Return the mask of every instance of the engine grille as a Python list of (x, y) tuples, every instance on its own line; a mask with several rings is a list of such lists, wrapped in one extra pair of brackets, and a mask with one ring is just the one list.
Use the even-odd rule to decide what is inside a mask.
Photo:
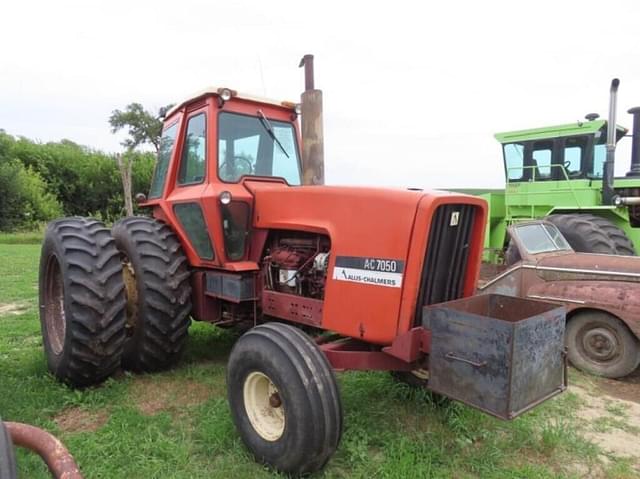
[(416, 321), (421, 322), (422, 306), (438, 303), (460, 298), (463, 292), (464, 280), (467, 267), (471, 237), (475, 216), (475, 205), (450, 204), (438, 206), (432, 221), (426, 251), (426, 257), (422, 273)]

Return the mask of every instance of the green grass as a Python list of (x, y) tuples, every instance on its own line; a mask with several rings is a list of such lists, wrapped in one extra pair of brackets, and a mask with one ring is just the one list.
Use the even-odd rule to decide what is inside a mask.
[[(274, 473), (255, 463), (241, 442), (233, 426), (226, 400), (225, 361), (235, 338), (231, 334), (205, 324), (193, 324), (187, 352), (177, 368), (161, 374), (138, 376), (124, 373), (95, 388), (77, 391), (59, 384), (48, 374), (44, 360), (37, 309), (38, 244), (0, 244), (0, 305), (17, 304), (19, 309), (0, 315), (0, 414), (4, 419), (29, 423), (45, 428), (60, 437), (75, 456), (86, 478), (186, 478), (275, 477)], [(344, 435), (337, 453), (319, 477), (334, 478), (534, 478), (581, 477), (581, 470), (599, 470), (600, 477), (619, 478), (635, 477), (632, 462), (614, 459), (604, 465), (600, 450), (581, 435), (573, 411), (581, 405), (578, 396), (568, 392), (511, 422), (500, 421), (458, 403), (438, 407), (427, 393), (395, 382), (384, 372), (338, 374), (345, 413)], [(31, 453), (19, 451), (18, 459), (21, 477), (38, 478), (49, 477), (43, 463)]]
[(4, 232), (0, 232), (0, 244), (12, 245), (21, 244), (41, 244), (44, 232), (44, 225), (40, 230), (36, 231), (24, 232), (8, 233)]

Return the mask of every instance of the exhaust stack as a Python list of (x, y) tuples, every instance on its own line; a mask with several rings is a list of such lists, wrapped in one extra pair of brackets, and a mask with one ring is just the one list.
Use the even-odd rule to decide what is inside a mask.
[(304, 66), (305, 74), (305, 90), (301, 96), (301, 125), (302, 147), (302, 185), (324, 185), (324, 151), (323, 118), (322, 91), (315, 88), (314, 83), (313, 55), (307, 54), (300, 60), (299, 68)]
[(631, 162), (630, 171), (625, 175), (628, 177), (640, 177), (640, 107), (635, 107), (628, 110), (629, 114), (633, 115), (632, 145)]
[(613, 188), (613, 184), (615, 160), (616, 136), (616, 120), (617, 98), (617, 92), (619, 85), (619, 79), (615, 78), (611, 81), (609, 112), (607, 127), (607, 135), (606, 158), (603, 168), (603, 204), (613, 204), (615, 193)]

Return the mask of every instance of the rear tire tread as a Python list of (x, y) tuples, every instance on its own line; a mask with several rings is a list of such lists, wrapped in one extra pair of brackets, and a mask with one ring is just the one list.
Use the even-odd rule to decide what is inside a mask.
[(624, 231), (607, 219), (591, 214), (584, 214), (583, 216), (587, 218), (603, 230), (614, 244), (618, 255), (622, 255), (635, 256), (636, 254), (635, 247)]
[[(63, 348), (59, 360), (45, 347), (50, 370), (61, 380), (74, 386), (86, 386), (100, 382), (109, 376), (118, 368), (124, 344), (125, 306), (124, 286), (120, 270), (119, 254), (109, 231), (102, 223), (88, 218), (75, 217), (59, 219), (50, 223), (47, 228), (40, 269), (40, 305), (44, 305), (44, 273), (52, 253), (56, 253), (64, 287), (64, 306), (66, 329)], [(40, 307), (43, 335), (47, 341), (43, 307)], [(87, 246), (79, 248), (78, 241)]]
[(116, 222), (112, 230), (118, 247), (122, 253), (126, 254), (133, 265), (138, 293), (138, 324), (134, 326), (134, 332), (123, 358), (124, 367), (138, 371), (150, 372), (166, 369), (177, 363), (184, 348), (190, 323), (191, 295), (190, 274), (186, 257), (182, 251), (180, 242), (168, 225), (149, 217), (128, 217)]

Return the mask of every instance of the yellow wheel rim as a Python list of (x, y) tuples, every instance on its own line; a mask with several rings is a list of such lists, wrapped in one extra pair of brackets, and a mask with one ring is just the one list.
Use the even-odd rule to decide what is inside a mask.
[(246, 377), (243, 388), (244, 403), (247, 415), (252, 426), (257, 433), (266, 441), (275, 441), (279, 439), (284, 432), (285, 424), (285, 417), (284, 410), (278, 389), (268, 376), (260, 372), (254, 371)]

